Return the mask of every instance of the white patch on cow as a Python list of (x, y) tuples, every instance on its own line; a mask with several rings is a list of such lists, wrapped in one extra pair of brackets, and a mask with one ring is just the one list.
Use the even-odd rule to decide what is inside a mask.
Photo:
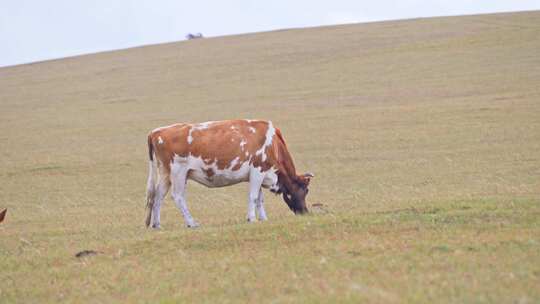
[(194, 128), (197, 130), (201, 130), (209, 128), (209, 126), (210, 126), (216, 122), (214, 121), (206, 121), (208, 122), (199, 123), (194, 125)]
[(240, 157), (236, 157), (236, 158), (232, 160), (230, 164), (227, 168), (229, 170), (233, 170), (234, 167), (239, 163)]
[(192, 143), (194, 138), (193, 139), (192, 132), (194, 131), (207, 129), (211, 125), (215, 122), (213, 121), (210, 121), (206, 122), (195, 124), (190, 128), (187, 139), (188, 144), (190, 144)]
[(246, 141), (242, 139), (240, 143), (241, 150), (243, 151), (244, 150), (244, 146), (245, 146), (247, 142)]
[(158, 139), (158, 144), (163, 144), (164, 142), (161, 136), (159, 136)]
[(250, 132), (255, 133), (256, 133), (256, 129), (255, 128), (250, 126), (249, 129)]
[(173, 124), (168, 126), (159, 127), (154, 129), (151, 133), (152, 133), (166, 129), (177, 126), (183, 124), (181, 123), (175, 123), (177, 124)]
[(258, 155), (262, 155), (262, 159), (263, 163), (265, 161), (267, 157), (265, 151), (265, 149), (271, 145), (272, 143), (273, 136), (275, 135), (275, 129), (271, 121), (269, 121), (268, 124), (268, 128), (266, 134), (265, 142), (264, 143), (260, 149), (256, 151), (255, 155), (258, 156)]
[(188, 162), (188, 157), (182, 157), (176, 154), (174, 154), (173, 159), (173, 163), (183, 164), (187, 164)]
[(234, 138), (231, 138), (231, 142), (234, 142)]
[(245, 153), (245, 156), (248, 156), (249, 154), (249, 152), (247, 150)]
[(273, 167), (269, 169), (270, 170), (264, 172), (264, 178), (262, 183), (262, 187), (267, 188), (273, 191), (275, 191), (279, 190), (278, 181), (277, 171), (278, 170)]

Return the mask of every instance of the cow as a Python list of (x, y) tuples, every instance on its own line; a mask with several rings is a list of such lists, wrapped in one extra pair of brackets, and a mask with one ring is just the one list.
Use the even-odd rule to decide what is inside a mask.
[(280, 130), (272, 125), (272, 121), (254, 120), (226, 120), (197, 123), (180, 123), (155, 129), (148, 134), (149, 172), (147, 183), (147, 206), (146, 227), (160, 228), (160, 207), (170, 187), (173, 200), (183, 215), (187, 227), (194, 228), (199, 226), (188, 210), (185, 195), (187, 180), (192, 180), (210, 188), (230, 186), (242, 182), (249, 182), (247, 222), (256, 222), (256, 209), (260, 221), (268, 220), (263, 205), (264, 201), (262, 188), (266, 188), (276, 194), (281, 194), (288, 207), (296, 214), (308, 213), (305, 200), (313, 173), (297, 174), (293, 161)]

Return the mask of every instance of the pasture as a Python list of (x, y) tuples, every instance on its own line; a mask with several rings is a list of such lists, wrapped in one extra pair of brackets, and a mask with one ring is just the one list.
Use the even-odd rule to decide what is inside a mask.
[[(9, 208), (4, 222), (0, 226), (0, 303), (65, 302), (204, 302), (211, 303), (262, 302), (341, 302), (402, 303), (540, 302), (540, 12), (519, 13), (422, 19), (289, 30), (194, 40), (115, 51), (11, 67), (0, 68), (0, 209)], [(195, 122), (238, 118), (271, 119), (282, 131), (299, 172), (314, 172), (307, 203), (324, 203), (309, 216), (295, 217), (280, 198), (266, 192), (267, 222), (246, 224), (247, 183), (220, 189), (208, 189), (189, 181), (186, 200), (201, 228), (185, 229), (182, 217), (169, 196), (162, 210), (162, 230), (155, 231), (144, 228), (147, 163), (146, 135), (152, 128), (177, 122)], [(95, 249), (96, 255), (76, 259), (76, 252)]]

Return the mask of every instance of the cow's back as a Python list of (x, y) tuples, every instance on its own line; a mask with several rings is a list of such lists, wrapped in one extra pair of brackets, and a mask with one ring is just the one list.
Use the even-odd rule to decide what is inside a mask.
[(201, 159), (206, 165), (213, 164), (220, 170), (228, 169), (237, 170), (245, 163), (261, 165), (264, 153), (268, 147), (263, 147), (268, 141), (267, 136), (273, 137), (274, 133), (271, 122), (259, 120), (229, 120), (194, 124), (182, 123), (155, 129), (151, 134), (153, 144), (155, 148), (155, 152), (161, 162), (166, 166), (172, 162), (175, 156), (184, 159), (190, 157)]
[(268, 128), (268, 123), (264, 121), (231, 120), (227, 121), (212, 122), (210, 125), (200, 124), (191, 125), (191, 133), (192, 139), (189, 147), (189, 151), (191, 155), (210, 161), (216, 161), (219, 169), (223, 169), (230, 166), (233, 161), (237, 160), (238, 166), (242, 163), (253, 159), (257, 150), (265, 143), (265, 133)]

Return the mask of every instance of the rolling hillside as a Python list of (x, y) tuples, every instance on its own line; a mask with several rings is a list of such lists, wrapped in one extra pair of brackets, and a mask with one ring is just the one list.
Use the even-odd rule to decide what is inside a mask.
[[(0, 209), (9, 208), (5, 223), (0, 224), (0, 302), (49, 302), (64, 301), (130, 302), (181, 301), (230, 302), (363, 301), (372, 302), (540, 302), (540, 46), (540, 11), (409, 20), (287, 30), (176, 42), (9, 67), (0, 68)], [(194, 122), (235, 118), (269, 119), (282, 130), (298, 170), (315, 172), (307, 201), (325, 204), (308, 217), (295, 217), (278, 196), (266, 195), (268, 223), (245, 224), (247, 184), (221, 189), (207, 189), (190, 181), (187, 190), (188, 205), (202, 228), (188, 231), (170, 198), (162, 211), (162, 231), (151, 231), (143, 228), (147, 166), (146, 135), (152, 128), (177, 122)], [(74, 254), (85, 249), (99, 250), (99, 255), (78, 260)]]

